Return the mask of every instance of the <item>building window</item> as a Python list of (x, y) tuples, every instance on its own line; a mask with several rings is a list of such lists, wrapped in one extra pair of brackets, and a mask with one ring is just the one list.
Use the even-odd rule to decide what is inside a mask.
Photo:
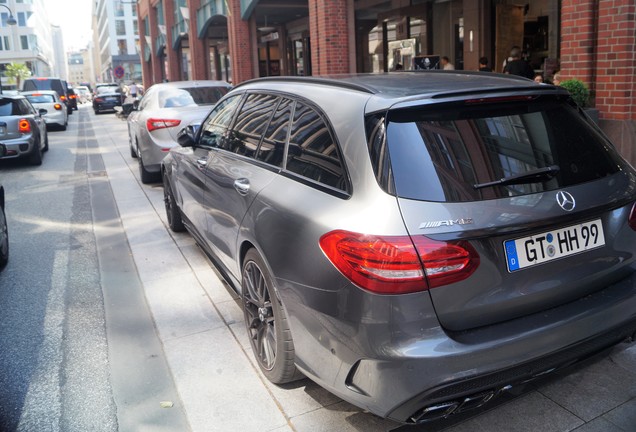
[(26, 35), (21, 35), (20, 37), (21, 49), (23, 50), (27, 50), (29, 49), (29, 45), (28, 38)]
[(117, 2), (115, 8), (115, 16), (118, 17), (123, 17), (124, 15), (124, 7), (122, 3), (121, 2)]
[(125, 39), (119, 39), (117, 40), (118, 50), (118, 54), (121, 55), (126, 55), (128, 54), (127, 43)]
[(125, 21), (123, 20), (116, 20), (116, 35), (120, 36), (125, 35), (126, 35)]
[(135, 5), (132, 5), (131, 8), (132, 12), (132, 16), (135, 17), (137, 16), (137, 9)]
[(7, 21), (9, 16), (8, 13), (3, 13), (5, 12), (1, 13), (0, 14), (1, 19), (2, 27), (8, 27)]
[(3, 50), (9, 51), (11, 50), (9, 42), (9, 37), (7, 36), (3, 36), (1, 37), (0, 38), (0, 51)]
[(135, 36), (138, 36), (139, 34), (139, 27), (138, 22), (137, 20), (133, 20), (133, 31)]
[(26, 27), (27, 23), (27, 18), (28, 18), (25, 12), (18, 12), (17, 14), (18, 26), (22, 27)]

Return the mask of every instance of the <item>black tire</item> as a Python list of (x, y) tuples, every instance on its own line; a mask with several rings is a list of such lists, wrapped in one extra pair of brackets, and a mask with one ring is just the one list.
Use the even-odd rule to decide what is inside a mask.
[(38, 166), (42, 164), (42, 156), (43, 158), (42, 150), (40, 147), (40, 142), (37, 138), (34, 142), (34, 147), (30, 156), (29, 157), (29, 164)]
[(262, 372), (271, 383), (280, 384), (296, 381), (304, 376), (295, 366), (295, 353), (293, 341), (286, 314), (274, 288), (273, 281), (262, 258), (255, 249), (250, 249), (245, 256), (242, 272), (242, 302), (247, 331), (255, 358)]
[(45, 132), (44, 141), (45, 143), (43, 148), (43, 152), (47, 152), (49, 149), (49, 145), (48, 134), (49, 133)]
[(138, 162), (141, 181), (144, 184), (149, 184), (158, 181), (158, 177), (159, 173), (153, 173), (147, 170), (146, 170), (141, 154), (138, 154), (138, 159), (137, 157)]
[(8, 230), (6, 216), (4, 210), (4, 203), (0, 207), (0, 271), (6, 266), (9, 258), (9, 243)]
[(185, 231), (185, 227), (183, 223), (181, 212), (176, 203), (168, 176), (164, 173), (163, 177), (164, 197), (164, 203), (169, 227), (174, 232), (181, 232)]
[(100, 111), (95, 109), (94, 112), (95, 116), (96, 115), (100, 114)]
[(130, 154), (132, 158), (137, 158), (138, 156), (136, 151), (134, 147), (133, 146), (133, 140), (130, 133), (130, 129), (128, 130), (129, 144), (130, 150)]

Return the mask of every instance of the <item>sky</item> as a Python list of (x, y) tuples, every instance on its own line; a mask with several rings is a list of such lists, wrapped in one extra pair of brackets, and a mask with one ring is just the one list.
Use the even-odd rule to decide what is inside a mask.
[(91, 5), (93, 0), (43, 0), (51, 24), (59, 25), (62, 29), (66, 51), (82, 49), (86, 47), (92, 36), (91, 23), (92, 25)]

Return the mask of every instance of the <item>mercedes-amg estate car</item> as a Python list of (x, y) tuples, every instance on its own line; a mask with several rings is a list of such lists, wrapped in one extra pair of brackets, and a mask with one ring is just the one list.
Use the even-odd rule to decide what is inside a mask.
[(198, 128), (186, 128), (162, 165), (166, 211), (172, 230), (187, 228), (241, 296), (247, 329), (254, 354), (265, 376), (277, 384), (305, 375), (343, 399), (383, 417), (413, 424), (450, 416), (484, 404), (512, 388), (576, 362), (635, 335), (636, 329), (636, 173), (563, 89), (508, 75), (434, 71), (322, 78), (266, 78), (237, 85), (215, 107)]

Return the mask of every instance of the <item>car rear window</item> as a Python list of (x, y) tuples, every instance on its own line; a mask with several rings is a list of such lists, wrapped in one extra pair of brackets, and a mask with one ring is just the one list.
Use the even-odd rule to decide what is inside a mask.
[[(594, 126), (585, 121), (573, 106), (558, 100), (529, 102), (422, 107), (418, 109), (398, 110), (368, 117), (366, 126), (370, 153), (377, 180), (386, 191), (403, 198), (440, 202), (463, 202), (508, 197), (547, 191), (591, 181), (616, 173), (624, 163), (610, 144), (599, 134)], [(555, 175), (541, 176), (540, 180), (512, 184), (485, 186), (501, 179), (522, 175), (534, 170), (549, 169), (556, 166)]]
[(24, 106), (19, 99), (15, 100), (9, 99), (0, 99), (0, 116), (14, 116), (23, 115), (28, 113)]
[(32, 103), (51, 103), (55, 102), (55, 99), (53, 95), (47, 94), (42, 94), (40, 95), (25, 95), (26, 98)]
[(227, 93), (228, 89), (224, 87), (194, 87), (190, 88), (170, 88), (163, 90), (159, 93), (159, 103), (160, 107), (175, 107), (203, 105), (213, 105)]

